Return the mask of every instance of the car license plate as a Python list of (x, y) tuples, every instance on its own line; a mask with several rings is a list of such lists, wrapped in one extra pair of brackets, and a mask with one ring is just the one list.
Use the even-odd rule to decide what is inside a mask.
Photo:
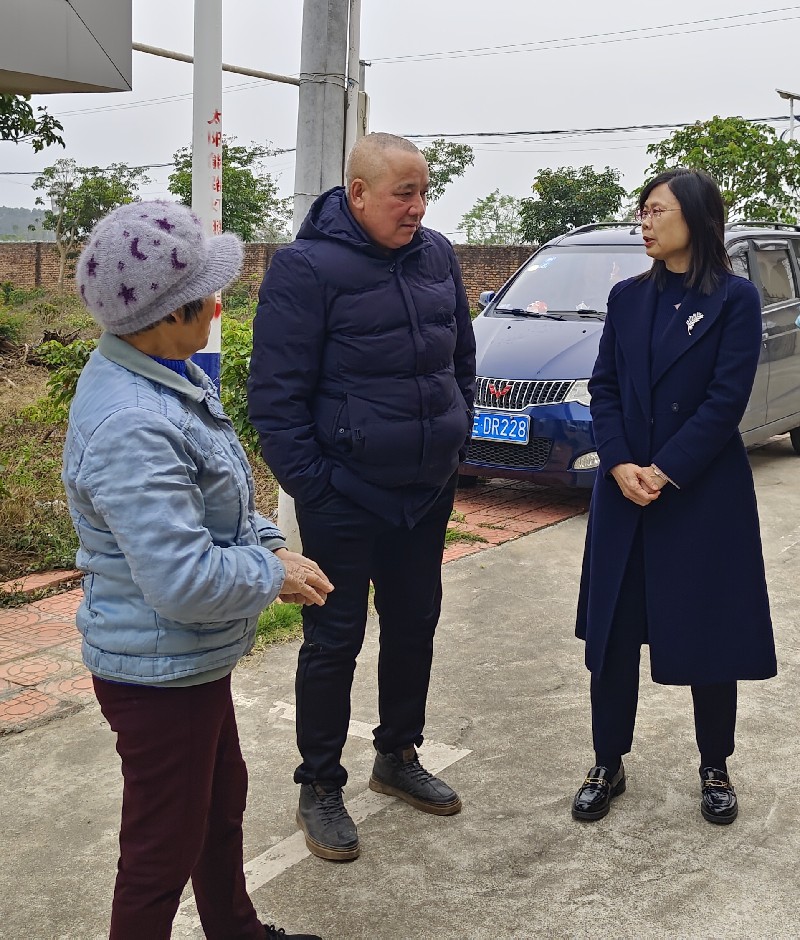
[(529, 442), (530, 415), (515, 415), (477, 411), (474, 416), (472, 438), (525, 445)]

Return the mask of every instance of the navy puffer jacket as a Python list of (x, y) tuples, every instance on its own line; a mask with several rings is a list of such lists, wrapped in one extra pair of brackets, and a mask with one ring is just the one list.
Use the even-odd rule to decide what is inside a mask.
[(277, 251), (262, 284), (254, 327), (254, 346), (248, 387), (250, 418), (259, 433), (263, 456), (284, 489), (302, 503), (320, 499), (333, 487), (367, 508), (391, 517), (399, 500), (410, 492), (420, 494), (420, 505), (429, 502), (425, 495), (440, 490), (457, 468), (471, 432), (475, 377), (475, 344), (467, 300), (456, 257), (449, 242), (439, 233), (422, 228), (404, 248), (389, 253), (372, 243), (350, 213), (342, 186), (321, 195), (314, 203), (294, 243)]

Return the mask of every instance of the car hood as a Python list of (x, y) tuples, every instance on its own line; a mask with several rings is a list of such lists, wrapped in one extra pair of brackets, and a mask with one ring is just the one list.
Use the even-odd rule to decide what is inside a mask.
[(473, 322), (477, 348), (477, 374), (491, 378), (561, 380), (591, 377), (604, 321), (587, 319), (558, 321), (517, 317), (488, 317), (480, 314)]

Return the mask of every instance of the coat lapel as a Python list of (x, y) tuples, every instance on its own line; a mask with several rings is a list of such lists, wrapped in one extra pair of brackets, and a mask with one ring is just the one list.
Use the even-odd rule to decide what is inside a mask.
[(727, 278), (723, 281), (711, 295), (704, 295), (693, 289), (689, 289), (682, 300), (681, 305), (665, 330), (658, 345), (651, 368), (651, 385), (654, 386), (677, 359), (703, 338), (719, 315), (727, 293)]
[(651, 279), (632, 283), (629, 288), (619, 294), (620, 315), (614, 320), (618, 341), (620, 346), (644, 414), (649, 417), (651, 412), (650, 352), (651, 334), (657, 296), (656, 286)]

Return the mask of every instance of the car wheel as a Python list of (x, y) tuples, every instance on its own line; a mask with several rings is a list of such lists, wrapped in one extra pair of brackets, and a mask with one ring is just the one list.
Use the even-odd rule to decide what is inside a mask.
[[(457, 483), (458, 489), (467, 489), (476, 487), (478, 482), (478, 477), (459, 474)], [(800, 444), (800, 437), (798, 440), (798, 444)]]
[(793, 448), (795, 452), (800, 455), (800, 428), (796, 428), (790, 431), (790, 437)]

